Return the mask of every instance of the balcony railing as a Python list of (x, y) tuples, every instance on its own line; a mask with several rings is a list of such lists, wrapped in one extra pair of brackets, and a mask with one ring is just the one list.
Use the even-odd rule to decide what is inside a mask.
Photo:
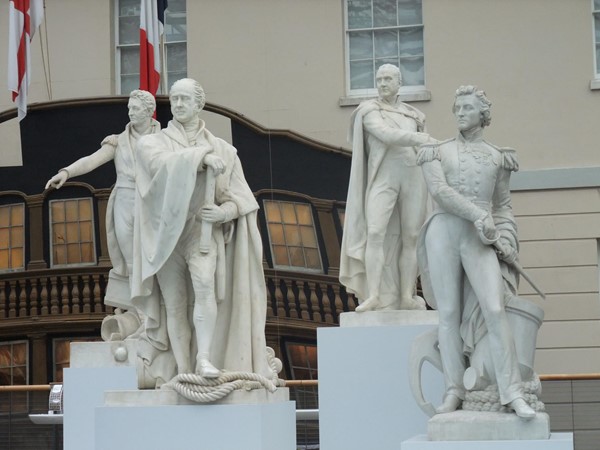
[[(109, 267), (80, 267), (51, 269), (0, 274), (0, 320), (6, 325), (9, 321), (22, 319), (37, 320), (64, 320), (65, 316), (96, 316), (99, 320), (107, 314), (112, 313), (112, 308), (103, 303)], [(339, 313), (354, 310), (357, 302), (353, 295), (348, 295), (335, 276), (312, 274), (265, 269), (265, 278), (267, 289), (267, 318), (292, 319), (319, 324), (339, 324)]]

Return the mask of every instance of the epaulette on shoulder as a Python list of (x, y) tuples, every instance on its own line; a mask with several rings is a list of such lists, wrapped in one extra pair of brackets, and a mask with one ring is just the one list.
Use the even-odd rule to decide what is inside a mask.
[(417, 154), (417, 165), (421, 165), (425, 163), (430, 162), (434, 160), (441, 160), (439, 149), (440, 145), (450, 142), (454, 140), (454, 138), (449, 139), (435, 143), (430, 143), (421, 145), (419, 150)]
[(118, 135), (116, 135), (112, 134), (114, 135), (109, 135), (105, 137), (101, 143), (101, 146), (108, 145), (112, 145), (110, 146), (116, 147), (118, 143)]
[(499, 147), (498, 149), (502, 156), (502, 166), (504, 169), (516, 172), (519, 170), (519, 165), (515, 149), (508, 147)]

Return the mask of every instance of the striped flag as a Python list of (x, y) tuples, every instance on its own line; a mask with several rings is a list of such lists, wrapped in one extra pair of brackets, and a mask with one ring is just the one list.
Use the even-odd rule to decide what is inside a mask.
[(155, 96), (158, 89), (160, 80), (161, 68), (160, 36), (163, 32), (164, 24), (164, 12), (167, 7), (167, 0), (141, 0), (140, 25), (140, 89), (148, 91)]
[(31, 76), (31, 68), (30, 43), (43, 18), (43, 0), (10, 0), (9, 4), (8, 75), (8, 88), (12, 93), (12, 99), (17, 105), (19, 122), (27, 115), (27, 97)]

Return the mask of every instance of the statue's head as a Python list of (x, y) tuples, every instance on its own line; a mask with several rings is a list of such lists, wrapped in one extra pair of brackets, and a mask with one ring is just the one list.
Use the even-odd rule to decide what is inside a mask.
[(383, 64), (378, 68), (376, 75), (376, 84), (380, 98), (385, 100), (390, 99), (396, 96), (402, 84), (402, 76), (400, 70), (397, 66), (390, 64)]
[(174, 118), (181, 123), (185, 123), (190, 120), (202, 110), (205, 104), (205, 93), (201, 85), (195, 80), (189, 78), (185, 78), (176, 81), (171, 87), (169, 96), (170, 100), (171, 110)]
[(153, 115), (156, 108), (156, 102), (154, 96), (149, 92), (142, 90), (135, 90), (130, 93), (128, 104), (128, 113), (130, 120), (134, 126), (140, 125), (150, 119)]
[(478, 90), (476, 86), (468, 85), (461, 86), (457, 89), (453, 106), (453, 112), (457, 120), (459, 130), (464, 131), (471, 129), (478, 126), (483, 127), (490, 125), (491, 121), (491, 102), (486, 96), (484, 90)]

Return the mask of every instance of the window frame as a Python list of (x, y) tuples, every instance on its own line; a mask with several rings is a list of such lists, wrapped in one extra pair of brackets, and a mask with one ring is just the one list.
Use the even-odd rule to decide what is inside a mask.
[[(345, 87), (346, 95), (339, 100), (339, 106), (353, 106), (358, 104), (364, 100), (377, 97), (378, 93), (375, 84), (373, 88), (351, 89), (350, 54), (350, 33), (357, 31), (367, 31), (391, 29), (395, 30), (420, 28), (423, 33), (423, 85), (402, 85), (399, 92), (402, 101), (427, 101), (431, 99), (431, 94), (426, 88), (425, 53), (425, 38), (424, 34), (425, 24), (425, 20), (423, 16), (423, 6), (421, 0), (422, 20), (421, 24), (407, 25), (400, 25), (385, 27), (377, 27), (354, 29), (350, 30), (349, 26), (348, 5), (348, 0), (343, 0), (344, 30), (344, 43), (345, 53), (344, 57), (345, 71)], [(373, 61), (376, 57), (373, 53)], [(371, 0), (371, 7), (373, 0)]]
[[(25, 344), (25, 385), (29, 385), (30, 358), (29, 351), (29, 340), (13, 340), (9, 341), (4, 341), (0, 342), (0, 346), (4, 346), (11, 345), (11, 359), (14, 359), (12, 355), (13, 355), (12, 348), (15, 344)], [(12, 369), (15, 367), (23, 367), (21, 366), (16, 366), (12, 365), (8, 367), (11, 369), (11, 384), (8, 386), (15, 386), (13, 379), (14, 377)]]
[[(22, 238), (22, 260), (23, 264), (22, 267), (16, 268), (10, 267), (4, 268), (0, 268), (0, 273), (8, 273), (24, 271), (26, 268), (26, 211), (26, 204), (21, 202), (14, 202), (16, 203), (1, 204), (0, 208), (6, 207), (10, 207), (11, 209), (9, 212), (9, 217), (12, 218), (12, 207), (17, 206), (22, 206), (22, 225), (21, 225), (23, 233)], [(10, 250), (12, 249), (11, 242), (12, 238), (9, 237), (9, 246), (7, 248), (9, 251), (9, 263), (11, 258), (11, 254)], [(8, 230), (12, 230), (12, 223), (7, 228)]]
[(591, 15), (592, 37), (593, 61), (593, 72), (594, 76), (590, 83), (590, 87), (592, 90), (596, 89), (600, 89), (600, 66), (599, 68), (600, 61), (598, 61), (598, 49), (600, 46), (600, 40), (597, 40), (597, 34), (600, 34), (600, 29), (596, 29), (596, 16), (599, 20), (598, 27), (600, 28), (600, 3), (598, 9), (595, 8), (596, 0), (590, 0), (591, 6)]
[[(138, 35), (137, 44), (120, 44), (120, 38), (119, 34), (120, 28), (120, 0), (113, 0), (114, 13), (113, 15), (114, 31), (115, 73), (115, 89), (117, 95), (129, 95), (123, 93), (122, 89), (121, 56), (121, 48), (140, 48), (139, 35)], [(169, 90), (168, 87), (173, 84), (169, 82), (169, 74), (167, 62), (167, 47), (171, 45), (185, 43), (186, 45), (186, 78), (188, 73), (187, 64), (187, 45), (188, 41), (186, 32), (186, 39), (182, 40), (166, 42), (161, 38), (161, 53), (162, 61), (160, 82), (157, 94), (167, 94)], [(183, 0), (185, 3), (186, 25), (187, 23), (187, 0)], [(165, 12), (165, 23), (168, 19), (169, 13)], [(139, 64), (138, 66), (138, 81), (139, 79)], [(139, 88), (139, 81), (138, 85), (135, 89)]]
[[(80, 267), (85, 266), (93, 266), (97, 265), (98, 259), (96, 237), (96, 224), (95, 203), (93, 198), (89, 197), (78, 197), (74, 198), (64, 198), (49, 200), (48, 205), (49, 247), (50, 268)], [(53, 234), (54, 228), (52, 204), (56, 202), (80, 201), (82, 200), (86, 200), (90, 202), (90, 208), (91, 214), (90, 218), (91, 226), (91, 241), (93, 253), (93, 261), (85, 262), (59, 264), (54, 262), (54, 243)], [(78, 215), (77, 224), (81, 222), (80, 218)], [(77, 242), (81, 245), (81, 239)]]
[[(306, 273), (323, 274), (325, 273), (325, 266), (323, 258), (322, 251), (319, 240), (319, 236), (317, 228), (313, 206), (310, 202), (285, 199), (264, 198), (262, 199), (263, 213), (265, 221), (269, 249), (273, 268), (277, 270), (282, 270)], [(269, 224), (274, 222), (270, 222), (267, 213), (266, 202), (272, 202), (278, 204), (284, 203), (297, 204), (307, 206), (310, 212), (312, 221), (312, 229), (315, 237), (316, 249), (319, 257), (320, 269), (288, 265), (277, 264), (274, 251)], [(286, 249), (288, 249), (287, 241), (286, 243)], [(302, 245), (301, 249), (304, 249), (304, 245)], [(295, 225), (300, 226), (297, 222)]]

